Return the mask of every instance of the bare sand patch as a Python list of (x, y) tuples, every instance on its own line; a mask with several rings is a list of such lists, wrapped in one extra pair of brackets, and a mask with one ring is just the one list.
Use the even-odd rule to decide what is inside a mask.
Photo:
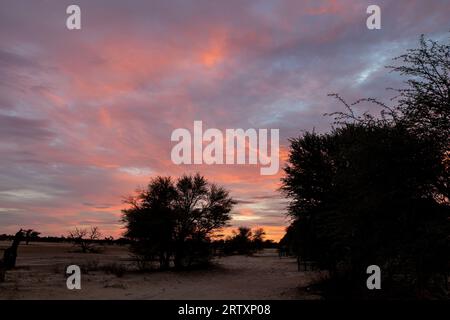
[[(126, 246), (106, 246), (104, 252), (99, 254), (86, 254), (71, 252), (71, 244), (39, 243), (32, 243), (28, 245), (20, 245), (16, 269), (8, 272), (5, 283), (0, 283), (0, 299), (316, 299), (321, 298), (298, 288), (304, 288), (321, 275), (317, 272), (298, 272), (295, 258), (278, 258), (275, 250), (267, 250), (253, 256), (229, 256), (214, 259), (212, 268), (205, 270), (154, 272), (141, 273), (136, 271), (128, 271), (121, 277), (103, 272), (99, 266), (115, 263), (133, 269), (133, 264)], [(70, 264), (87, 265), (93, 270), (82, 274), (82, 290), (67, 290), (66, 284), (65, 266)], [(0, 249), (6, 247), (7, 243), (0, 243)]]

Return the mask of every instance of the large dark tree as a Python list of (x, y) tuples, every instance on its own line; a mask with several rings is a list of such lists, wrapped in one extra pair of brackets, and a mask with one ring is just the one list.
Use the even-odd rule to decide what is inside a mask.
[(266, 234), (263, 228), (256, 228), (253, 232), (252, 240), (254, 249), (257, 251), (260, 250), (262, 250), (264, 246), (264, 238)]
[(211, 183), (197, 173), (195, 176), (184, 176), (175, 181), (168, 177), (158, 177), (152, 180), (146, 189), (138, 192), (136, 196), (130, 197), (127, 201), (131, 208), (123, 210), (123, 218), (126, 228), (125, 236), (135, 241), (131, 249), (144, 260), (152, 260), (157, 257), (162, 268), (168, 268), (172, 257), (177, 268), (181, 268), (189, 265), (207, 260), (209, 252), (209, 240), (212, 234), (224, 226), (231, 218), (230, 213), (235, 202), (230, 196), (228, 190)]
[(428, 292), (438, 293), (446, 287), (450, 249), (449, 242), (449, 146), (450, 111), (448, 82), (450, 51), (448, 46), (432, 42), (426, 42), (422, 39), (419, 49), (409, 51), (399, 58), (404, 63), (393, 69), (409, 77), (407, 89), (400, 90), (399, 104), (394, 108), (390, 108), (374, 100), (366, 99), (358, 102), (374, 102), (384, 107), (382, 117), (378, 118), (368, 115), (356, 116), (351, 107), (343, 101), (350, 112), (337, 114), (338, 125), (328, 134), (307, 133), (291, 141), (290, 154), (283, 181), (282, 189), (290, 199), (289, 213), (294, 220), (288, 238), (295, 237), (297, 251), (303, 259), (316, 260), (321, 268), (329, 270), (333, 280), (342, 280), (339, 290), (348, 289), (348, 293), (361, 295), (368, 292), (365, 286), (366, 267), (375, 263), (381, 267), (383, 279), (383, 293), (394, 293), (401, 285), (407, 288), (404, 292), (424, 294)]
[(399, 104), (398, 109), (401, 115), (401, 120), (404, 124), (414, 135), (423, 140), (430, 141), (440, 149), (441, 159), (445, 166), (445, 171), (434, 184), (434, 192), (439, 201), (450, 204), (450, 117), (450, 43), (442, 43), (432, 40), (427, 40), (421, 35), (419, 47), (408, 51), (394, 60), (400, 63), (388, 67), (406, 77), (407, 87), (399, 90)]
[(396, 90), (399, 92), (398, 99), (398, 109), (401, 113), (402, 119), (415, 134), (420, 136), (424, 135), (436, 139), (443, 151), (448, 150), (450, 141), (450, 45), (432, 40), (426, 40), (424, 36), (421, 36), (418, 48), (407, 50), (406, 53), (394, 59), (397, 64), (388, 67), (394, 72), (398, 73), (406, 77), (406, 88)]
[(126, 227), (125, 237), (133, 240), (131, 249), (142, 264), (141, 267), (145, 267), (146, 262), (155, 260), (158, 257), (161, 269), (168, 268), (174, 248), (173, 237), (175, 225), (175, 216), (173, 204), (176, 197), (176, 190), (170, 177), (157, 177), (149, 183), (147, 189), (138, 191), (136, 195), (128, 198), (126, 202), (130, 207), (123, 211), (123, 221)]

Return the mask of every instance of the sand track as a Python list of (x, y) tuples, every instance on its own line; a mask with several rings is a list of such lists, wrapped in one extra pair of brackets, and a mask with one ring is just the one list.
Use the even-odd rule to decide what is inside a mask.
[[(0, 299), (315, 299), (319, 297), (298, 289), (305, 287), (320, 275), (315, 272), (297, 272), (296, 259), (288, 258), (279, 259), (274, 250), (269, 250), (251, 257), (245, 256), (231, 256), (214, 259), (214, 265), (211, 269), (180, 272), (157, 272), (141, 273), (134, 271), (126, 272), (123, 278), (98, 270), (94, 267), (112, 263), (119, 263), (133, 269), (133, 265), (130, 260), (127, 248), (118, 246), (108, 246), (102, 254), (84, 254), (72, 252), (69, 244), (53, 244), (33, 243), (28, 246), (23, 245), (19, 249), (19, 255), (16, 269), (8, 272), (6, 282), (0, 285)], [(67, 290), (66, 285), (66, 277), (64, 267), (69, 264), (92, 265), (94, 270), (82, 275), (82, 290)], [(7, 243), (0, 243), (0, 248), (5, 247)]]

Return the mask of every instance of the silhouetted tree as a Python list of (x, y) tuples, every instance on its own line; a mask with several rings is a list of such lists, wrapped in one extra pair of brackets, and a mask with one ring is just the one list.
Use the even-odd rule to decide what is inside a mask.
[(418, 48), (407, 50), (406, 53), (394, 59), (395, 62), (400, 62), (396, 65), (388, 66), (392, 71), (407, 77), (406, 81), (407, 87), (402, 89), (397, 90), (399, 94), (398, 99), (399, 104), (397, 109), (401, 114), (402, 120), (406, 125), (415, 135), (420, 137), (424, 136), (438, 140), (434, 143), (440, 146), (442, 153), (448, 150), (450, 142), (450, 45), (431, 40), (426, 40), (422, 34)]
[(25, 239), (26, 245), (28, 245), (30, 241), (38, 238), (40, 234), (40, 232), (38, 232), (32, 229), (29, 229), (25, 231)]
[(170, 264), (170, 259), (173, 254), (174, 246), (174, 241), (173, 236), (176, 220), (176, 215), (174, 211), (174, 202), (177, 195), (175, 187), (170, 177), (157, 177), (150, 182), (147, 189), (139, 191), (137, 195), (129, 198), (125, 202), (132, 207), (123, 211), (123, 220), (126, 225), (125, 237), (134, 240), (131, 249), (137, 258), (143, 263), (142, 267), (145, 266), (146, 261), (151, 261), (158, 257), (161, 268), (168, 268)]
[(198, 174), (192, 176), (183, 176), (174, 182), (170, 177), (153, 178), (145, 190), (138, 191), (136, 196), (132, 196), (125, 202), (131, 206), (123, 211), (123, 221), (126, 227), (125, 237), (134, 240), (132, 250), (136, 255), (144, 260), (151, 260), (158, 257), (161, 268), (168, 268), (172, 256), (176, 269), (191, 265), (206, 262), (209, 258), (209, 248), (210, 236), (225, 225), (231, 219), (230, 212), (235, 202), (229, 195), (228, 191), (221, 187), (210, 183), (202, 176)]
[(264, 243), (264, 238), (266, 234), (263, 228), (258, 228), (253, 231), (252, 241), (254, 249), (258, 251), (263, 249)]
[(247, 227), (240, 227), (236, 230), (232, 230), (232, 235), (227, 238), (223, 243), (224, 253), (229, 254), (235, 254), (233, 253), (242, 254), (250, 254), (258, 250), (263, 249), (264, 245), (264, 240), (265, 232), (263, 228), (258, 228), (253, 231)]
[[(305, 237), (309, 228), (306, 228), (307, 224), (305, 223), (300, 223), (299, 220), (303, 217), (296, 217), (294, 221), (286, 228), (286, 232), (282, 239), (278, 243), (279, 257), (295, 255), (295, 256), (299, 257), (301, 256), (306, 258), (309, 255), (305, 252), (301, 252), (300, 248), (308, 248), (310, 247), (309, 243)], [(300, 230), (301, 227), (304, 230)]]
[(98, 240), (100, 240), (101, 234), (98, 227), (91, 227), (90, 229), (80, 228), (76, 228), (70, 232), (68, 237), (69, 241), (73, 242), (74, 246), (78, 246), (82, 253), (96, 253), (100, 251)]
[(289, 213), (294, 221), (285, 239), (298, 244), (298, 253), (303, 259), (316, 260), (321, 268), (329, 270), (337, 288), (359, 295), (367, 293), (365, 282), (367, 265), (378, 264), (382, 270), (384, 293), (390, 292), (401, 285), (416, 289), (419, 295), (424, 295), (426, 291), (438, 292), (446, 287), (450, 249), (449, 244), (449, 181), (450, 177), (448, 163), (450, 110), (449, 87), (450, 53), (449, 46), (425, 42), (422, 38), (420, 47), (400, 57), (404, 64), (393, 69), (411, 78), (407, 81), (409, 88), (400, 91), (399, 105), (395, 108), (389, 107), (373, 99), (363, 99), (354, 103), (373, 102), (383, 107), (381, 119), (368, 114), (357, 116), (350, 105), (336, 95), (347, 107), (348, 113), (335, 113), (338, 125), (327, 134), (308, 133), (291, 140), (290, 153), (283, 180), (283, 192), (290, 198)]
[(246, 227), (239, 227), (237, 231), (233, 231), (233, 235), (230, 241), (232, 243), (232, 247), (240, 254), (248, 254), (251, 252), (252, 248), (252, 242), (251, 240), (252, 236), (252, 232), (250, 228)]

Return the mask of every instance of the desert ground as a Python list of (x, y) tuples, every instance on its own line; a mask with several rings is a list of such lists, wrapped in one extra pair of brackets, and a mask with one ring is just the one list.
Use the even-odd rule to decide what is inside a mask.
[[(193, 270), (180, 272), (168, 271), (141, 272), (136, 269), (126, 246), (107, 245), (102, 253), (94, 254), (76, 253), (70, 244), (52, 243), (32, 243), (19, 247), (16, 269), (7, 272), (5, 282), (0, 284), (0, 299), (166, 299), (320, 299), (320, 296), (310, 293), (306, 287), (321, 276), (317, 271), (298, 272), (295, 258), (279, 258), (275, 250), (268, 249), (252, 256), (231, 256), (214, 258), (211, 268), (204, 270)], [(65, 267), (71, 264), (79, 265), (82, 269), (81, 290), (67, 290)], [(127, 270), (123, 275), (107, 270), (110, 265), (119, 265)], [(9, 245), (9, 242), (0, 242), (0, 252)]]

